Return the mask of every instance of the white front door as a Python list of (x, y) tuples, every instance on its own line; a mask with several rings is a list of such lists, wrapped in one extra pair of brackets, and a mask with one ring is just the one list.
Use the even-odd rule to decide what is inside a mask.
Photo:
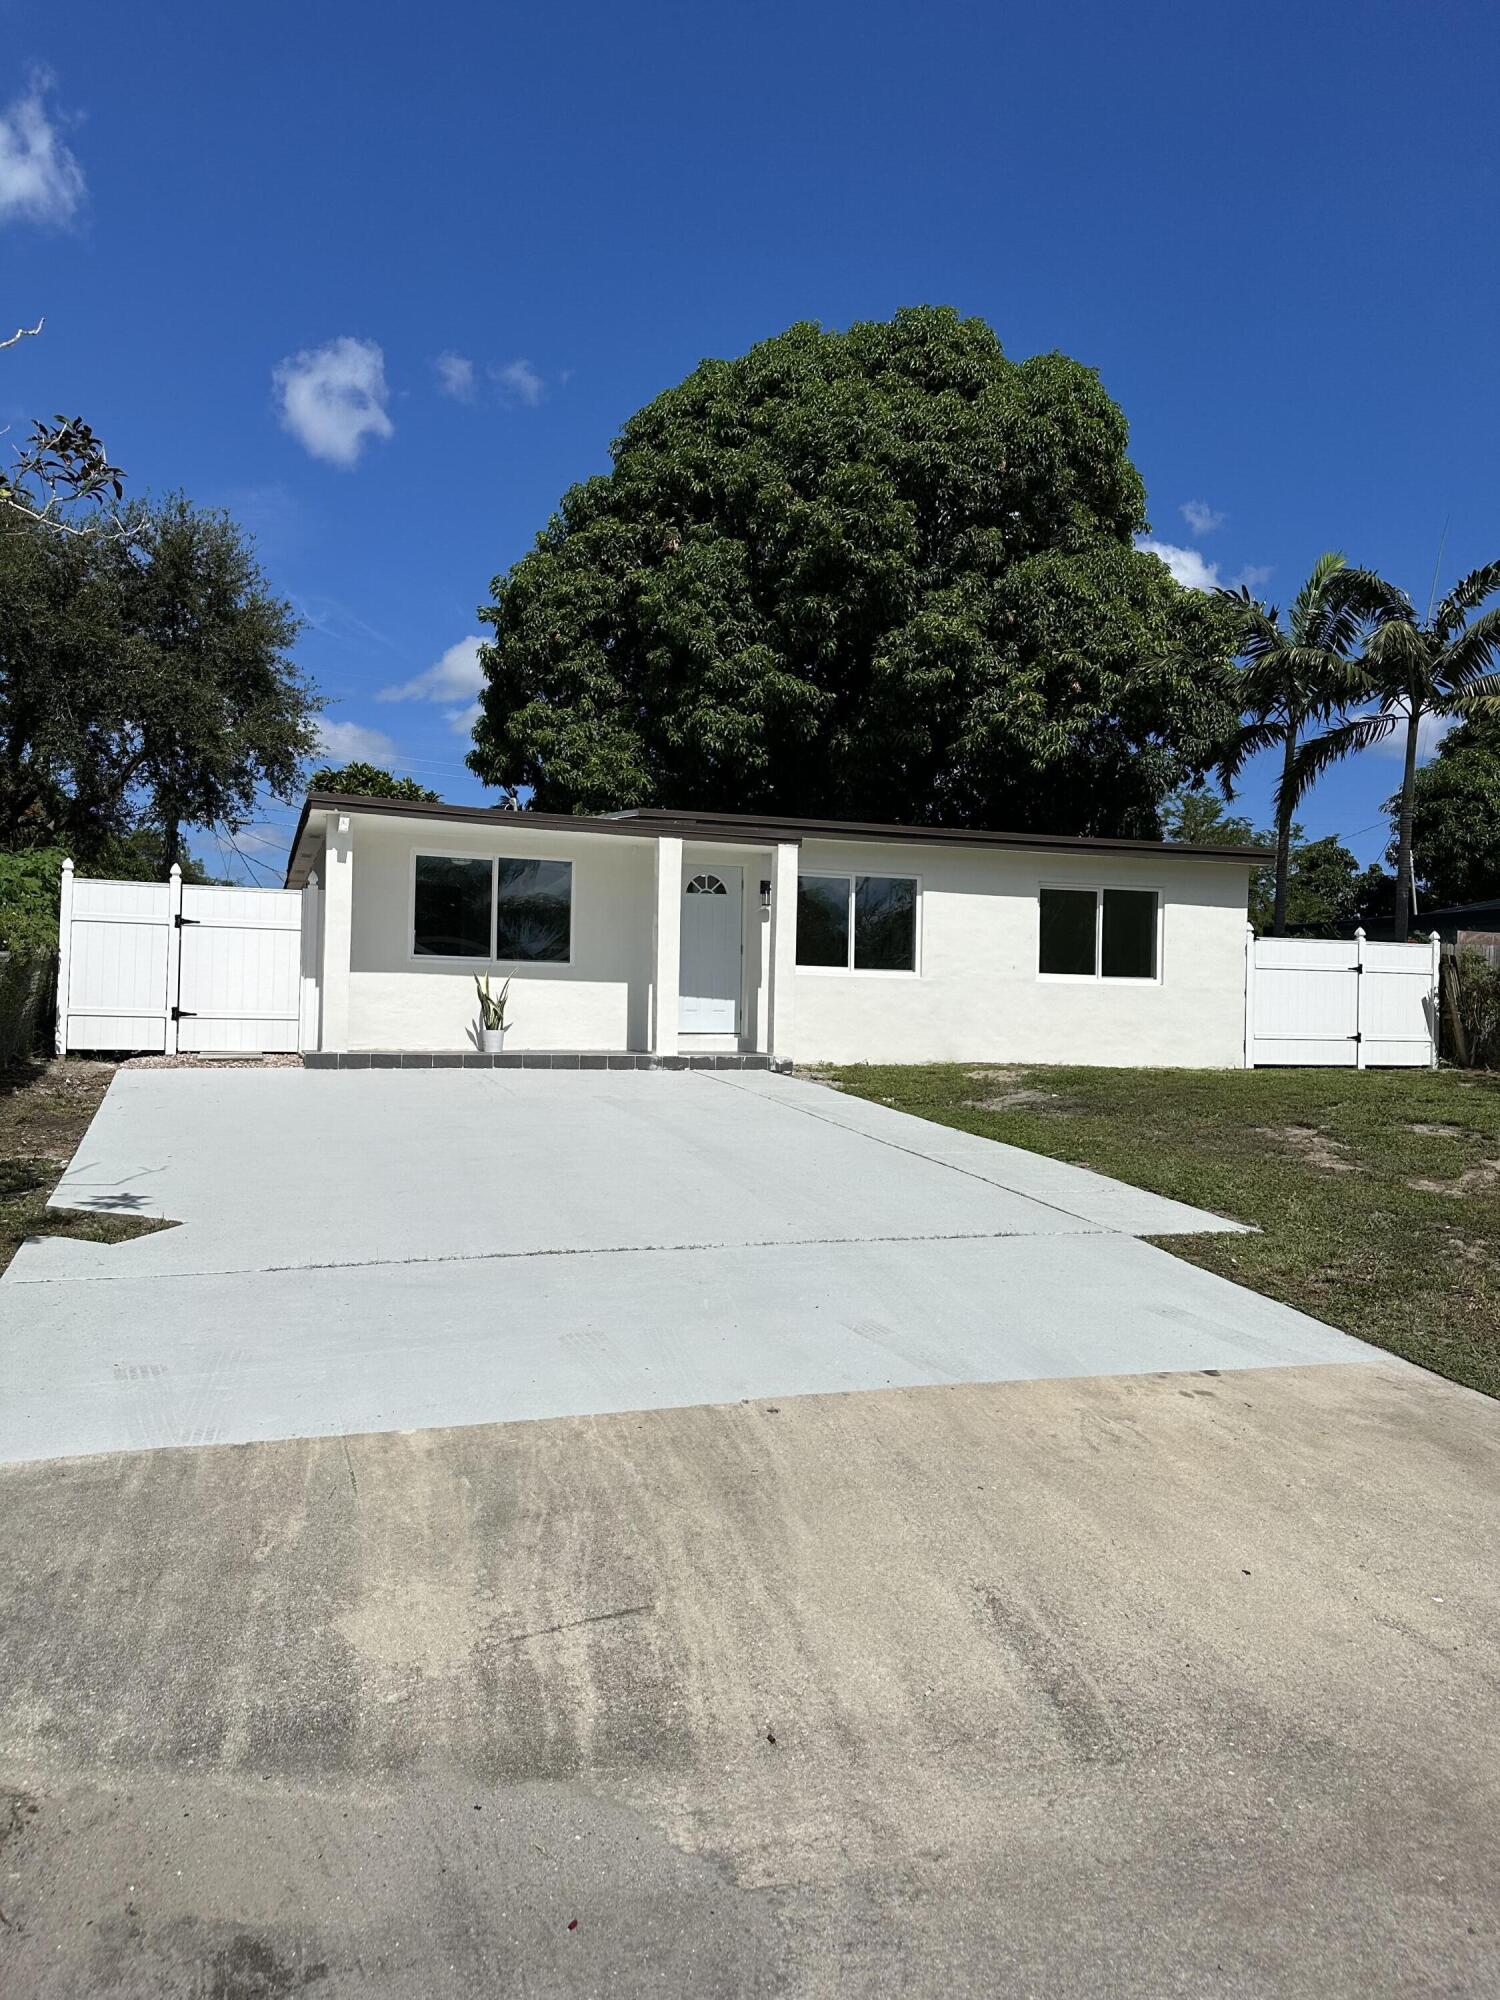
[(739, 1027), (742, 956), (742, 870), (737, 867), (689, 865), (684, 866), (680, 948), (680, 1033), (734, 1035)]

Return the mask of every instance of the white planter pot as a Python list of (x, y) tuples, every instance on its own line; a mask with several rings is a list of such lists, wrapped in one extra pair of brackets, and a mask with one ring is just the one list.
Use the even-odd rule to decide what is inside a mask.
[(492, 1029), (481, 1027), (480, 1034), (482, 1051), (486, 1053), (498, 1053), (502, 1051), (507, 1030), (503, 1028)]

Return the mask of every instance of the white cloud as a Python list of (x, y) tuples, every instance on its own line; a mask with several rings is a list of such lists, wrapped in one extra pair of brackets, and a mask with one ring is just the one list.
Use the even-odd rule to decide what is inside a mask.
[(476, 697), (485, 682), (478, 656), (483, 640), (475, 634), (450, 646), (431, 666), (410, 680), (380, 690), (376, 699), (386, 702), (414, 700), (461, 704), (446, 710), (445, 718), (457, 734), (470, 733), (480, 711)]
[(353, 721), (331, 721), (325, 718), (317, 723), (316, 756), (338, 763), (363, 761), (390, 767), (397, 761), (399, 753), (393, 741), (382, 732)]
[(450, 350), (437, 356), (434, 363), (440, 389), (443, 394), (462, 402), (473, 401), (475, 386), (475, 367), (473, 361)]
[(1220, 579), (1217, 565), (1209, 562), (1196, 550), (1163, 542), (1147, 537), (1137, 537), (1135, 545), (1140, 551), (1154, 555), (1164, 562), (1177, 582), (1190, 589), (1207, 592), (1218, 587)]
[(544, 390), (543, 379), (526, 359), (518, 359), (490, 370), (492, 378), (512, 400), (527, 407), (536, 407), (542, 401)]
[(49, 118), (45, 100), (53, 80), (47, 72), (34, 71), (27, 92), (0, 112), (0, 222), (16, 220), (61, 226), (71, 220), (84, 198), (86, 181), (80, 163), (60, 138), (57, 125)]
[[(1461, 718), (1427, 714), (1420, 719), (1418, 726), (1418, 761), (1425, 763), (1433, 757), (1443, 739)], [(1406, 741), (1407, 718), (1404, 711), (1397, 715), (1397, 727), (1385, 737), (1377, 747), (1380, 752), (1391, 756), (1404, 758)]]
[(412, 700), (452, 701), (476, 695), (485, 682), (478, 656), (483, 640), (475, 634), (452, 645), (428, 668), (410, 680), (380, 690), (376, 699), (385, 702)]
[(1274, 568), (1270, 565), (1246, 565), (1239, 570), (1231, 580), (1234, 587), (1238, 588), (1243, 586), (1254, 592), (1265, 585), (1274, 573)]
[(1200, 537), (1213, 532), (1224, 524), (1227, 517), (1224, 513), (1217, 511), (1201, 500), (1192, 500), (1182, 505), (1180, 511), (1193, 534)]
[(347, 468), (358, 460), (366, 437), (389, 438), (395, 429), (386, 411), (388, 396), (382, 351), (378, 344), (346, 336), (285, 359), (276, 368), (272, 377), (280, 398), (283, 424), (313, 456)]

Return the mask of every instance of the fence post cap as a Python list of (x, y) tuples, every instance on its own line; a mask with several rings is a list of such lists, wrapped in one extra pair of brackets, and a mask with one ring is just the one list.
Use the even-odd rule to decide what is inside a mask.
[(1363, 926), (1357, 926), (1354, 933), (1354, 937), (1358, 940), (1364, 941), (1367, 934)]
[(1434, 929), (1429, 935), (1429, 942), (1433, 944), (1441, 944), (1441, 935)]
[(175, 880), (180, 879), (182, 871), (180, 865), (174, 861), (169, 871), (169, 878)]
[(62, 873), (66, 875), (71, 875), (74, 871), (74, 860), (70, 857), (65, 857), (62, 863)]

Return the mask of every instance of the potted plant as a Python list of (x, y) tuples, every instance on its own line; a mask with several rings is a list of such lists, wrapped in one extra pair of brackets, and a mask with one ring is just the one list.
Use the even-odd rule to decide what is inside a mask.
[(510, 982), (508, 977), (497, 994), (491, 994), (488, 973), (481, 981), (477, 976), (475, 981), (481, 1016), (480, 1040), (482, 1050), (487, 1053), (499, 1053), (503, 1048), (506, 1029), (505, 1013)]

